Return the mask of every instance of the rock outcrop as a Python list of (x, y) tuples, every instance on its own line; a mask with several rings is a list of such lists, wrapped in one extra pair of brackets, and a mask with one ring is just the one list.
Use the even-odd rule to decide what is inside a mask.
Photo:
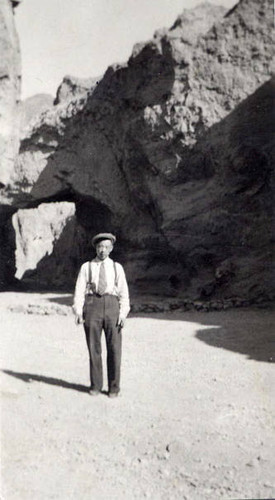
[(21, 72), (19, 44), (13, 16), (13, 6), (11, 0), (1, 0), (0, 5), (0, 50), (1, 54), (0, 65), (0, 100), (1, 104), (0, 117), (0, 185), (4, 185), (8, 183), (10, 178), (10, 174), (13, 170), (14, 166), (14, 160), (17, 154), (19, 146), (19, 120), (18, 107), (20, 95), (20, 90)]
[[(12, 2), (9, 0), (0, 0), (0, 51), (1, 55), (0, 62), (0, 189), (10, 184), (11, 175), (14, 169), (14, 162), (18, 152), (19, 146), (19, 115), (18, 108), (20, 93), (21, 69), (19, 44), (14, 22), (13, 13), (13, 8), (20, 2)], [(15, 260), (14, 256), (15, 246), (15, 233), (10, 221), (12, 213), (16, 210), (9, 205), (5, 207), (6, 195), (2, 196), (0, 192), (0, 288), (5, 284), (10, 282), (13, 278), (15, 270)]]
[(26, 130), (41, 114), (49, 109), (53, 106), (54, 98), (49, 94), (37, 94), (26, 99), (20, 103), (20, 121), (21, 137), (24, 137), (26, 134)]
[(84, 96), (88, 93), (91, 93), (102, 77), (96, 77), (84, 79), (78, 78), (71, 76), (65, 76), (62, 82), (58, 88), (56, 96), (54, 103), (55, 105), (73, 100), (74, 98)]
[[(205, 299), (239, 297), (251, 300), (272, 296), (271, 265), (272, 233), (272, 173), (274, 154), (274, 82), (271, 78), (274, 52), (272, 2), (268, 0), (241, 0), (238, 5), (224, 16), (221, 8), (205, 5), (181, 15), (171, 29), (158, 31), (151, 42), (136, 45), (127, 64), (109, 68), (100, 82), (69, 102), (63, 102), (47, 113), (36, 123), (30, 135), (22, 141), (20, 156), (7, 197), (15, 207), (34, 207), (43, 202), (70, 201), (76, 204), (73, 250), (61, 244), (59, 255), (69, 255), (63, 281), (72, 285), (80, 262), (90, 254), (89, 239), (94, 232), (102, 229), (116, 231), (119, 242), (115, 254), (125, 265), (132, 289), (142, 293), (180, 296)], [(49, 273), (38, 267), (39, 279), (49, 281)], [(55, 258), (59, 251), (57, 243)]]
[[(43, 259), (45, 260), (47, 256), (53, 254), (56, 242), (60, 240), (61, 236), (65, 229), (74, 218), (75, 211), (75, 207), (74, 203), (66, 202), (42, 204), (36, 209), (31, 209), (19, 210), (13, 217), (13, 224), (16, 234), (16, 268), (17, 266), (16, 278), (21, 279), (27, 269), (28, 271), (27, 276), (31, 276), (31, 272), (36, 269)], [(56, 270), (57, 266), (55, 263), (55, 280), (57, 277)], [(53, 281), (52, 276), (50, 271), (51, 281)], [(66, 245), (63, 251), (65, 255)], [(68, 228), (66, 232), (68, 235)]]

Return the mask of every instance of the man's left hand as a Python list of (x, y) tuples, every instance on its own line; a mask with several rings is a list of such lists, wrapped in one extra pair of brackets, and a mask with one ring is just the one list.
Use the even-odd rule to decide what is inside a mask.
[(119, 316), (118, 322), (117, 324), (120, 330), (121, 329), (124, 327), (124, 326), (126, 318)]

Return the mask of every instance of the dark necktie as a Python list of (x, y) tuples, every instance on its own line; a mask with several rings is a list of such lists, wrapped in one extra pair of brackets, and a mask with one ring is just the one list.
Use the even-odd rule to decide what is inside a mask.
[(103, 261), (100, 266), (99, 278), (98, 283), (98, 293), (99, 295), (103, 295), (105, 293), (107, 285), (106, 274), (105, 264)]

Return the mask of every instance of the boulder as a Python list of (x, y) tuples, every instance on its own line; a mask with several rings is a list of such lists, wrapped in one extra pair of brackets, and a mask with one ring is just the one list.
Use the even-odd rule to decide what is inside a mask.
[[(35, 209), (27, 209), (19, 210), (13, 216), (13, 226), (15, 230), (16, 238), (16, 250), (15, 254), (16, 258), (16, 273), (15, 278), (20, 279), (29, 280), (33, 270), (37, 271), (37, 267), (46, 261), (48, 256), (56, 255), (56, 247), (60, 245), (60, 241), (64, 236), (64, 231), (68, 236), (68, 227), (74, 224), (75, 204), (68, 202), (58, 202), (60, 203), (41, 204)], [(39, 281), (39, 286), (45, 286), (50, 282), (58, 283), (58, 277), (61, 272), (57, 272), (57, 261), (54, 266), (55, 276), (53, 281), (52, 271), (46, 272)], [(66, 258), (65, 247), (63, 250), (65, 260)], [(73, 241), (69, 242), (73, 245)]]

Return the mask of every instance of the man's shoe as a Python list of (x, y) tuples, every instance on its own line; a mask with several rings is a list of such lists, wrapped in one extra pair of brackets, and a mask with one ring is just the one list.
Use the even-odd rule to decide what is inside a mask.
[(100, 394), (100, 393), (99, 391), (94, 389), (91, 389), (87, 392), (89, 392), (89, 395), (94, 396), (96, 396)]
[(116, 392), (109, 392), (108, 395), (109, 398), (114, 398), (118, 397), (118, 394), (120, 393)]

